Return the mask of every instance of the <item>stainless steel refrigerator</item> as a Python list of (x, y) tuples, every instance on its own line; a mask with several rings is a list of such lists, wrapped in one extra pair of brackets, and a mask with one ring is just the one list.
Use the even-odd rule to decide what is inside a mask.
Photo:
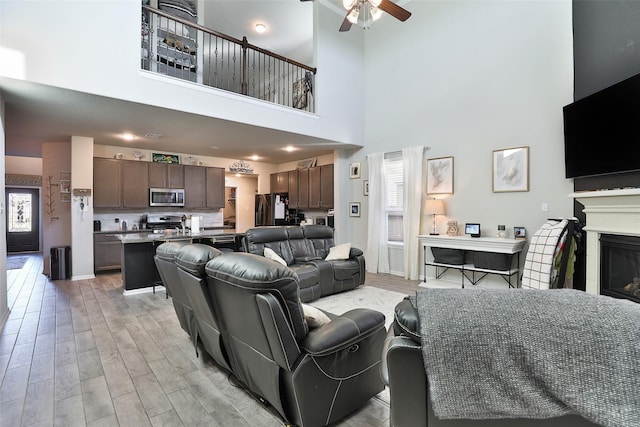
[(287, 224), (288, 212), (287, 206), (288, 196), (286, 193), (273, 193), (271, 194), (260, 194), (255, 196), (255, 226), (262, 226), (283, 225)]

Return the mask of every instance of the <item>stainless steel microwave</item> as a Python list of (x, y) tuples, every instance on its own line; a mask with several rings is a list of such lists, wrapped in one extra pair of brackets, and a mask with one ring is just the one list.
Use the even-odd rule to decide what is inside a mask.
[(185, 202), (185, 190), (183, 189), (150, 188), (150, 193), (149, 206), (184, 206)]

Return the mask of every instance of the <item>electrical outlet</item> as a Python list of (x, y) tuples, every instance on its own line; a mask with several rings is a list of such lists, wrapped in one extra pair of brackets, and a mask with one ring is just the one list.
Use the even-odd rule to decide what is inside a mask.
[(548, 203), (542, 203), (542, 211), (544, 212), (548, 212), (549, 208)]

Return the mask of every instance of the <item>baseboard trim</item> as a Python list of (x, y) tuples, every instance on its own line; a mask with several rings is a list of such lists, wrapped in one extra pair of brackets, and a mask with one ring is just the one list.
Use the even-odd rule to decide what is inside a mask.
[(93, 274), (89, 274), (91, 275), (76, 276), (72, 276), (71, 281), (86, 280), (91, 279), (95, 279), (95, 275)]
[[(154, 287), (144, 287), (146, 288), (141, 288), (129, 290), (124, 290), (123, 293), (124, 296), (128, 296), (142, 294), (152, 292), (154, 291)], [(164, 286), (160, 285), (156, 285), (155, 287), (157, 288), (164, 289)]]

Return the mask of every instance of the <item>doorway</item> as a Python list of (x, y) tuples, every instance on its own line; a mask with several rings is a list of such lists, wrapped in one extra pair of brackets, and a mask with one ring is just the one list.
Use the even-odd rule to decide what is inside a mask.
[(39, 217), (40, 205), (39, 189), (21, 188), (11, 188), (7, 187), (5, 190), (6, 197), (7, 217), (6, 231), (7, 230), (7, 253), (22, 252), (40, 251), (40, 225)]
[(236, 230), (236, 224), (237, 220), (236, 215), (237, 188), (238, 187), (233, 187), (227, 186), (225, 189), (225, 207), (223, 210), (223, 219), (224, 225)]

